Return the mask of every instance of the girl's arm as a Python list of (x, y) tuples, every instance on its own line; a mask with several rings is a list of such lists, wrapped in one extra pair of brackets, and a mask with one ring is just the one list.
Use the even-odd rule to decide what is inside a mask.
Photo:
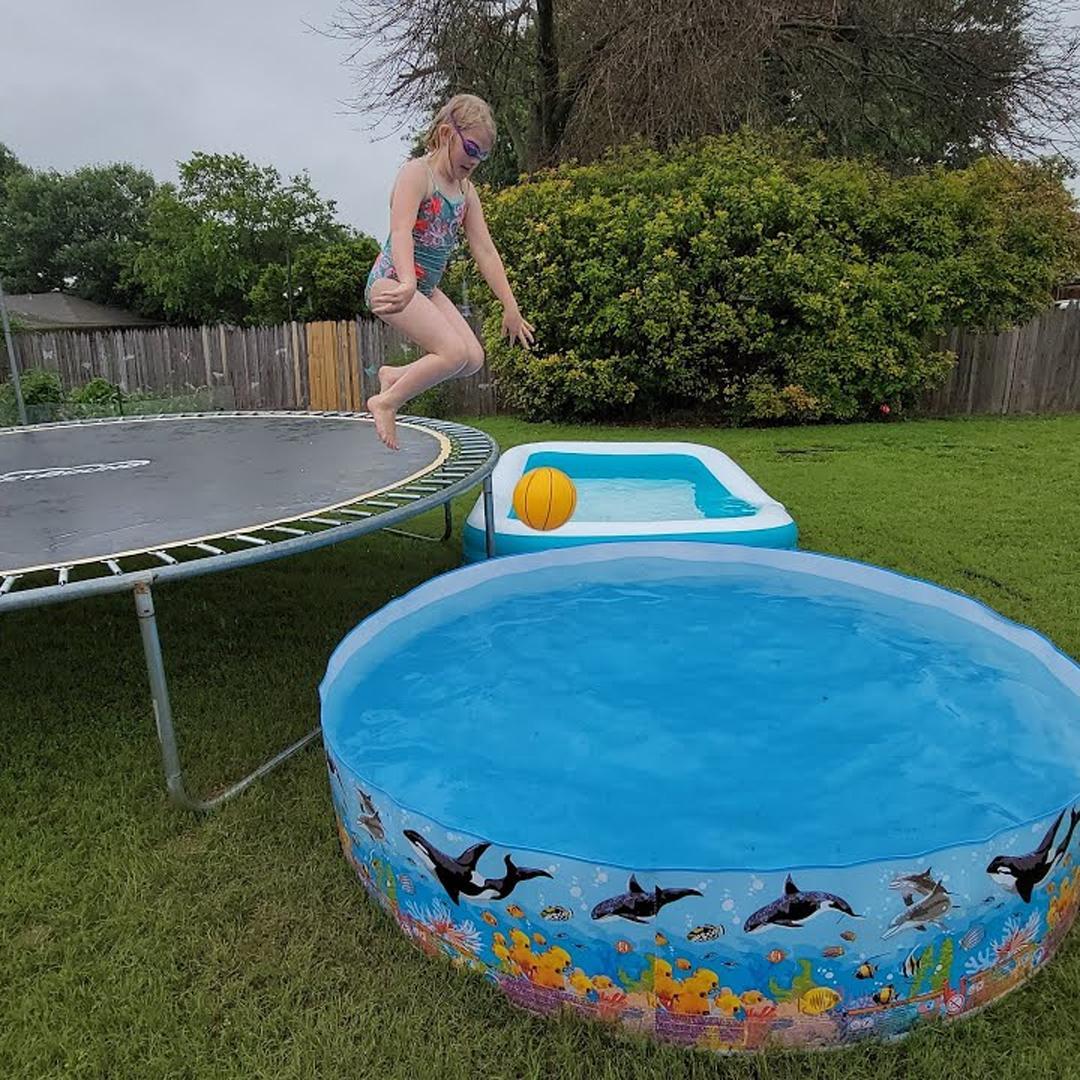
[(513, 342), (516, 337), (526, 347), (533, 342), (533, 327), (522, 317), (508, 280), (500, 257), (489, 233), (475, 186), (469, 183), (464, 227), (470, 250), (477, 267), (504, 309), (503, 330)]
[(478, 269), (504, 308), (518, 307), (509, 284), (501, 259), (490, 236), (476, 189), (470, 182), (468, 189), (464, 227), (470, 250)]

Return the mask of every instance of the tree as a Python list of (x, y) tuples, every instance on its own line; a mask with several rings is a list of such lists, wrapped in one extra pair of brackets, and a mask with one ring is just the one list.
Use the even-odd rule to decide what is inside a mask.
[(379, 251), (379, 244), (373, 238), (361, 235), (326, 245), (301, 247), (296, 253), (292, 276), (292, 314), (289, 310), (289, 283), (285, 265), (277, 263), (266, 266), (250, 294), (251, 322), (274, 325), (292, 318), (305, 321), (350, 319), (367, 311), (363, 296), (366, 279)]
[(3, 188), (9, 176), (22, 175), (30, 171), (28, 167), (22, 163), (11, 149), (5, 143), (0, 143), (0, 199), (3, 199)]
[(515, 181), (520, 173), (535, 164), (535, 102), (537, 98), (536, 34), (532, 22), (533, 3), (484, 2), (480, 0), (451, 0), (445, 5), (433, 0), (412, 4), (405, 0), (344, 0), (331, 32), (358, 45), (350, 59), (358, 63), (356, 108), (372, 115), (374, 125), (393, 117), (411, 126), (417, 115), (429, 116), (455, 92), (474, 92), (492, 104), (501, 136), (484, 168), (484, 179), (499, 186)]
[(136, 250), (145, 237), (147, 211), (156, 185), (149, 173), (126, 164), (84, 167), (66, 175), (56, 171), (36, 172), (21, 166), (4, 147), (0, 157), (0, 174), (5, 176), (0, 204), (0, 273), (11, 291), (39, 292), (60, 289), (93, 301), (123, 305), (134, 300), (128, 273)]
[(608, 0), (599, 18), (595, 4), (570, 0), (342, 0), (335, 31), (358, 43), (358, 106), (379, 121), (427, 110), (448, 87), (472, 90), (488, 98), (512, 135), (523, 170), (568, 157), (593, 158), (609, 147), (639, 138), (661, 148), (688, 137), (732, 131), (744, 124), (797, 126), (819, 136), (828, 151), (871, 155), (900, 170), (938, 162), (959, 164), (987, 151), (1032, 152), (1067, 149), (1080, 141), (1080, 31), (1064, 20), (1068, 0), (772, 0)]
[(179, 166), (179, 185), (162, 184), (149, 208), (148, 241), (135, 260), (135, 275), (150, 295), (173, 317), (194, 322), (246, 322), (251, 314), (250, 294), (269, 265), (284, 266), (287, 299), (291, 291), (292, 260), (302, 246), (344, 240), (345, 229), (334, 221), (335, 202), (320, 198), (305, 172), (284, 182), (275, 168), (255, 165), (239, 154), (196, 154)]

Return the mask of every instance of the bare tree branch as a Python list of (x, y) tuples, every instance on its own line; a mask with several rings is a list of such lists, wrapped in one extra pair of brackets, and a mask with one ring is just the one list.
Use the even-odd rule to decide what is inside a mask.
[[(510, 128), (522, 167), (571, 155), (586, 160), (636, 137), (658, 146), (751, 123), (809, 128), (836, 151), (874, 154), (898, 169), (938, 161), (958, 163), (984, 152), (1066, 153), (1080, 146), (1080, 29), (1065, 16), (1077, 14), (1076, 0), (607, 0), (601, 8), (592, 0), (343, 0), (332, 32), (351, 43), (357, 90), (354, 105), (376, 124), (415, 116), (449, 93), (468, 89), (487, 97)], [(538, 4), (549, 21), (538, 27)]]

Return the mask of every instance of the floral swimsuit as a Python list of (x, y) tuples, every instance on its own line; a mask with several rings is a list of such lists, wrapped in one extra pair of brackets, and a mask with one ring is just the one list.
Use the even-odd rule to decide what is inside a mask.
[[(466, 199), (452, 200), (437, 188), (430, 164), (428, 168), (432, 192), (421, 201), (412, 231), (417, 289), (429, 298), (440, 281), (451, 254), (456, 244), (457, 234), (465, 215)], [(398, 280), (391, 252), (391, 238), (388, 236), (368, 276), (365, 291), (365, 300), (370, 306), (370, 293), (372, 285), (378, 279)]]

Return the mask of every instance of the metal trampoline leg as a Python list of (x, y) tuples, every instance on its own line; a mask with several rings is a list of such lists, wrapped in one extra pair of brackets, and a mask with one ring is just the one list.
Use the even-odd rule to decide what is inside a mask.
[(186, 789), (172, 718), (167, 682), (157, 629), (152, 595), (149, 582), (138, 582), (133, 591), (152, 696), (156, 727), (159, 740), (169, 797), (177, 805), (191, 811), (209, 811), (241, 791), (254, 781), (300, 750), (319, 735), (319, 727), (315, 728), (296, 742), (266, 761), (250, 774), (210, 799), (204, 800), (191, 796)]
[(446, 501), (443, 505), (444, 515), (444, 528), (441, 536), (435, 537), (395, 528), (385, 528), (385, 532), (427, 542), (443, 543), (451, 538), (453, 527), (451, 505)]
[(494, 557), (495, 551), (494, 524), (493, 491), (491, 475), (489, 474), (483, 479), (483, 501), (484, 509), (486, 554), (488, 558)]

